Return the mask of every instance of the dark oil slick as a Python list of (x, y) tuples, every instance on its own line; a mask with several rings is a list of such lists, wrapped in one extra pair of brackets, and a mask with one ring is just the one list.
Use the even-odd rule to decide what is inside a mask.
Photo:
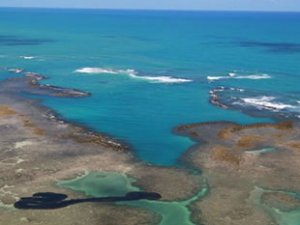
[(24, 197), (22, 198), (14, 204), (14, 207), (20, 209), (54, 209), (66, 207), (72, 205), (81, 203), (94, 202), (119, 202), (125, 201), (148, 200), (157, 200), (161, 198), (160, 194), (152, 192), (129, 192), (124, 196), (99, 197), (95, 198), (73, 199), (66, 200), (67, 195), (63, 194), (48, 192), (42, 193), (36, 193), (31, 196), (33, 197)]

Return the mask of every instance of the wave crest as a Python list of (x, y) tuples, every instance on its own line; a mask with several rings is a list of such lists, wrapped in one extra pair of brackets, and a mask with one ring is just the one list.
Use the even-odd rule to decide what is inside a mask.
[(222, 87), (223, 86), (212, 89), (210, 92), (210, 103), (219, 107), (228, 109), (232, 109), (240, 111), (253, 116), (263, 117), (282, 118), (300, 119), (300, 105), (299, 96), (294, 94), (280, 93), (273, 92), (267, 94), (263, 92), (255, 90), (248, 90), (236, 88)]
[(123, 70), (117, 70), (109, 69), (94, 67), (85, 67), (75, 70), (74, 72), (78, 73), (95, 74), (129, 74), (133, 74), (137, 73), (135, 71), (131, 69)]
[(102, 68), (94, 67), (83, 67), (85, 68), (81, 68), (74, 71), (76, 73), (96, 74), (102, 74), (121, 75), (126, 75), (130, 77), (135, 79), (144, 80), (148, 81), (152, 83), (181, 83), (192, 82), (192, 80), (188, 79), (172, 77), (173, 76), (145, 76), (141, 75), (136, 71), (132, 69), (120, 70)]
[(38, 57), (32, 56), (20, 56), (20, 58), (27, 60), (29, 60), (37, 58)]
[(273, 110), (281, 110), (291, 108), (295, 108), (295, 106), (287, 104), (285, 104), (281, 102), (276, 102), (276, 98), (272, 96), (258, 96), (260, 97), (246, 98), (241, 98), (241, 100), (243, 103), (255, 106), (259, 108), (263, 108)]
[(226, 79), (248, 79), (252, 80), (267, 79), (271, 79), (272, 77), (270, 75), (266, 74), (258, 74), (242, 75), (238, 75), (235, 73), (230, 73), (226, 76), (207, 76), (207, 80), (211, 82), (214, 81)]

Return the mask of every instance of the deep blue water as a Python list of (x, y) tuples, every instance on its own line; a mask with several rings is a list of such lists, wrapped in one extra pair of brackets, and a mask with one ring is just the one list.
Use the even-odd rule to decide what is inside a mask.
[[(293, 109), (293, 113), (297, 113), (300, 75), (300, 14), (294, 13), (209, 12), (139, 11), (25, 9), (4, 9), (0, 10), (0, 66), (12, 68), (16, 67), (43, 74), (50, 78), (42, 83), (77, 88), (91, 92), (92, 97), (76, 99), (43, 97), (44, 104), (54, 109), (67, 119), (82, 123), (96, 130), (107, 133), (116, 138), (130, 144), (139, 158), (155, 164), (172, 165), (176, 160), (193, 142), (187, 138), (174, 135), (171, 130), (180, 124), (221, 120), (228, 120), (246, 124), (255, 122), (272, 121), (268, 118), (255, 118), (237, 111), (221, 109), (209, 103), (209, 91), (218, 86), (243, 88), (259, 94), (258, 98), (262, 96), (279, 96), (289, 93), (295, 98), (293, 108), (285, 106), (284, 110)], [(207, 76), (222, 76), (222, 79), (209, 82)], [(275, 104), (284, 106), (284, 99), (280, 98), (280, 103), (276, 99), (270, 100)], [(4, 71), (0, 71), (2, 79), (13, 75)], [(83, 73), (74, 72), (84, 67)], [(233, 79), (227, 73), (235, 73)], [(21, 56), (33, 56), (36, 58), (25, 58)], [(160, 80), (151, 80), (154, 76)]]

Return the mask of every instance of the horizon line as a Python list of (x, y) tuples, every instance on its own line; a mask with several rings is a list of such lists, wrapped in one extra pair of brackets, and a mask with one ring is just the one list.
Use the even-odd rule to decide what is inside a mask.
[(31, 6), (0, 6), (0, 9), (41, 9), (66, 10), (96, 10), (125, 11), (163, 11), (184, 12), (247, 12), (268, 13), (300, 13), (300, 10), (295, 11), (287, 10), (261, 10), (259, 9), (255, 10), (237, 9), (233, 10), (229, 9), (169, 9), (163, 8), (159, 9), (143, 8), (100, 8), (80, 7), (51, 7)]

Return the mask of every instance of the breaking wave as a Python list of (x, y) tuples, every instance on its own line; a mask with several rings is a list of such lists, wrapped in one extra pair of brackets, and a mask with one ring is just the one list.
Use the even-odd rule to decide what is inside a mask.
[(276, 111), (278, 110), (289, 109), (287, 108), (294, 109), (298, 107), (288, 104), (287, 104), (277, 101), (275, 97), (271, 96), (258, 96), (260, 97), (250, 98), (243, 98), (239, 99), (245, 104), (255, 106), (258, 108), (263, 108), (271, 110), (275, 110)]
[(32, 56), (20, 56), (20, 58), (27, 60), (29, 60), (37, 58), (38, 57)]
[(233, 88), (225, 87), (221, 87), (223, 86), (212, 89), (210, 92), (210, 103), (216, 106), (226, 109), (232, 109), (240, 111), (254, 116), (263, 117), (299, 119), (300, 117), (300, 103), (298, 94), (284, 93), (278, 93), (274, 92), (266, 94), (261, 91), (253, 90), (248, 90), (237, 88)]
[(145, 76), (141, 75), (136, 71), (132, 69), (121, 70), (109, 69), (94, 67), (83, 67), (85, 68), (81, 68), (74, 71), (76, 73), (96, 74), (102, 74), (121, 75), (126, 75), (130, 77), (135, 79), (144, 80), (148, 81), (152, 83), (183, 83), (192, 82), (192, 80), (188, 79), (172, 77), (173, 76)]
[(243, 75), (238, 75), (235, 73), (230, 73), (226, 76), (207, 76), (207, 80), (211, 82), (219, 80), (230, 79), (248, 79), (252, 80), (267, 79), (271, 79), (272, 77), (270, 75), (266, 74), (259, 74)]

